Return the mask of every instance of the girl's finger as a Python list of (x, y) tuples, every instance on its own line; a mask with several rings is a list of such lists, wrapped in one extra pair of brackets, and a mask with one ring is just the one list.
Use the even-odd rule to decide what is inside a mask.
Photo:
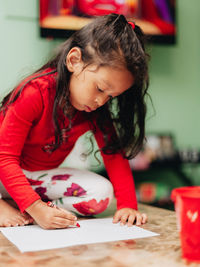
[(55, 210), (57, 211), (55, 215), (57, 217), (61, 217), (69, 220), (76, 221), (77, 219), (78, 218), (69, 212), (65, 210), (64, 211), (59, 209)]
[(68, 227), (69, 226), (60, 225), (62, 224), (53, 223), (52, 224), (48, 229), (63, 229)]
[(145, 224), (146, 223), (148, 219), (146, 214), (144, 213), (141, 214), (142, 218), (142, 224)]
[(128, 226), (132, 226), (134, 224), (136, 217), (135, 215), (130, 215), (128, 219), (127, 227)]
[(125, 225), (129, 216), (129, 215), (130, 214), (126, 213), (121, 216), (121, 221), (120, 219), (121, 223), (119, 224), (124, 225)]
[(76, 226), (77, 223), (78, 222), (74, 221), (69, 220), (56, 217), (54, 221), (54, 223), (64, 227), (72, 226)]
[(118, 223), (121, 219), (121, 214), (118, 212), (116, 212), (113, 218), (113, 223)]
[(72, 215), (76, 217), (74, 213), (70, 211), (70, 212), (67, 210), (63, 208), (57, 207), (58, 209), (64, 212)]
[(139, 213), (137, 213), (136, 216), (136, 225), (141, 225), (142, 223), (142, 215)]

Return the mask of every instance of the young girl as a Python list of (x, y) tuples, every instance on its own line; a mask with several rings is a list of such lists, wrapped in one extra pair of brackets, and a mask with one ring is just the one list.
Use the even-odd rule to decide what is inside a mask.
[[(63, 228), (76, 224), (77, 217), (73, 214), (88, 215), (97, 214), (105, 210), (111, 202), (113, 189), (117, 200), (117, 209), (112, 222), (131, 225), (135, 222), (138, 225), (146, 222), (147, 216), (137, 211), (137, 204), (133, 179), (128, 160), (137, 154), (143, 144), (146, 107), (144, 100), (148, 83), (147, 57), (143, 43), (143, 34), (140, 28), (134, 24), (127, 21), (123, 15), (112, 14), (97, 18), (80, 30), (60, 46), (56, 55), (40, 69), (23, 81), (9, 94), (2, 101), (0, 116), (0, 191), (1, 195), (0, 204), (0, 226), (15, 226), (28, 224), (34, 221), (45, 229)], [(93, 132), (101, 152), (110, 181), (95, 173), (68, 168), (58, 168), (71, 151), (77, 139), (83, 134), (89, 130)], [(20, 211), (10, 202), (4, 200), (9, 198), (13, 199)], [(55, 208), (49, 207), (47, 201), (51, 201)]]

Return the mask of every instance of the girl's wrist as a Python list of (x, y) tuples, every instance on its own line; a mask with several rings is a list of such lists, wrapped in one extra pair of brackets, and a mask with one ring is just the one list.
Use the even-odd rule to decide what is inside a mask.
[(39, 199), (35, 201), (26, 209), (26, 212), (30, 214), (31, 216), (31, 213), (35, 213), (33, 212), (37, 209), (38, 205), (39, 205), (44, 202), (40, 199)]

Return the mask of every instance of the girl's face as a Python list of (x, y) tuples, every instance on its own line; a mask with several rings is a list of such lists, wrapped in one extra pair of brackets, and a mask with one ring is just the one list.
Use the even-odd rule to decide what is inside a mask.
[[(99, 107), (103, 105), (111, 98), (113, 98), (121, 94), (131, 87), (134, 83), (134, 79), (131, 73), (127, 69), (123, 68), (115, 68), (107, 66), (99, 67), (99, 68), (95, 65), (90, 65), (85, 68), (82, 62), (78, 63), (78, 61), (73, 58), (71, 63), (72, 68), (68, 66), (68, 70), (72, 72), (69, 85), (70, 95), (70, 101), (73, 107), (79, 111), (83, 111), (90, 112), (95, 110)], [(68, 61), (67, 67), (69, 62)]]

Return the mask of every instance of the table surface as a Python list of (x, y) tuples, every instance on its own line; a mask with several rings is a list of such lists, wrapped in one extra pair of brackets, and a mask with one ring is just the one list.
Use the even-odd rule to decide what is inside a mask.
[[(42, 251), (21, 253), (17, 248), (0, 233), (0, 267), (22, 267), (20, 266), (29, 267), (36, 266), (61, 267), (73, 267), (93, 267), (97, 266), (110, 267), (132, 267), (136, 266), (140, 267), (153, 266), (171, 267), (188, 266), (186, 261), (181, 258), (181, 251), (178, 230), (177, 232), (175, 212), (140, 204), (139, 207), (140, 211), (147, 213), (149, 218), (148, 223), (143, 226), (143, 228), (160, 234), (159, 236), (133, 240), (109, 242), (109, 243), (82, 245), (65, 248)], [(115, 203), (102, 215), (105, 217), (112, 216), (115, 208)], [(189, 267), (200, 266), (200, 264), (192, 263)]]

